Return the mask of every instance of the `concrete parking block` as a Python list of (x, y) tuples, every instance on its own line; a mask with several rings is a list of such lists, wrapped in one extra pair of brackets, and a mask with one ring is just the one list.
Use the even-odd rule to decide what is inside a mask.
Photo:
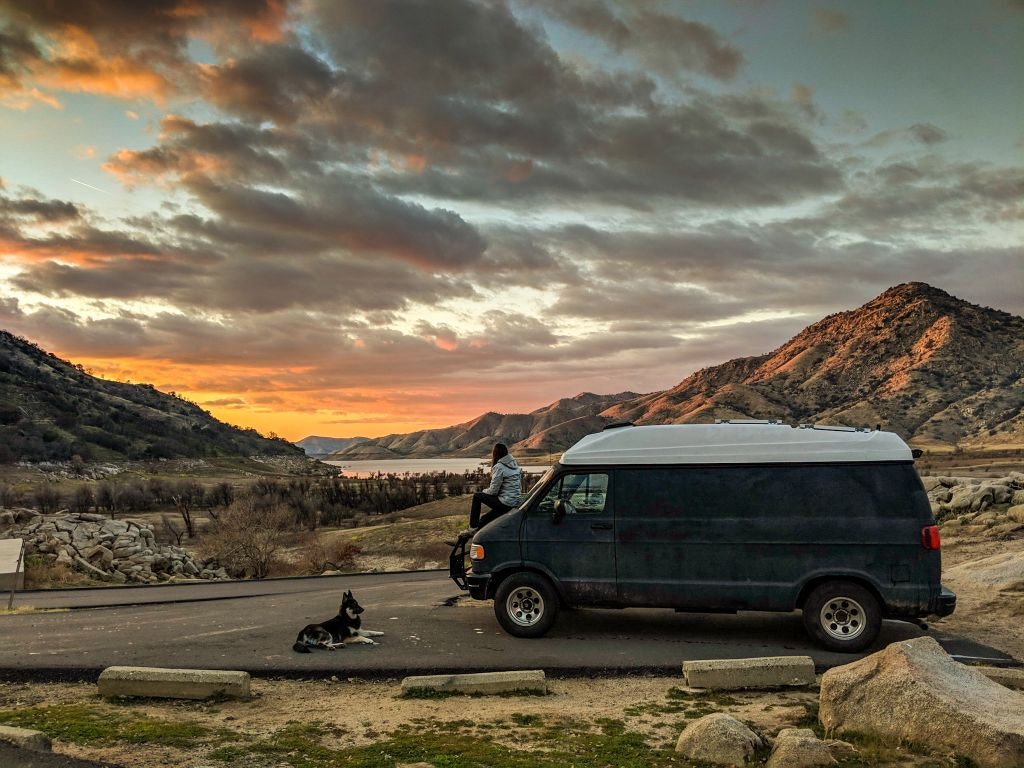
[(43, 752), (51, 752), (51, 740), (47, 735), (39, 731), (7, 726), (0, 726), (0, 742), (10, 744), (21, 749)]
[(808, 656), (778, 656), (740, 659), (700, 660), (683, 662), (683, 672), (688, 687), (728, 690), (768, 688), (813, 685), (815, 681), (814, 661)]
[(141, 697), (187, 699), (203, 699), (219, 696), (231, 698), (246, 699), (250, 697), (250, 676), (247, 672), (237, 671), (155, 668), (144, 667), (112, 666), (102, 671), (98, 680), (99, 694), (108, 697)]
[(987, 677), (991, 680), (1005, 687), (1017, 690), (1024, 690), (1024, 669), (1020, 668), (1003, 668), (987, 666), (972, 667)]
[(522, 670), (479, 673), (445, 675), (413, 676), (404, 678), (401, 687), (403, 693), (419, 690), (472, 694), (494, 694), (521, 691), (543, 693), (547, 693), (545, 674), (543, 670)]

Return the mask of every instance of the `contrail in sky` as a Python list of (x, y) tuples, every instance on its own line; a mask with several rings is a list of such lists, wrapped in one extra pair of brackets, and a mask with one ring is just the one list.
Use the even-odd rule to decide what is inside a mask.
[(76, 179), (72, 177), (69, 177), (71, 181), (78, 184), (100, 192), (106, 194), (112, 194), (105, 190), (99, 188), (92, 185)]

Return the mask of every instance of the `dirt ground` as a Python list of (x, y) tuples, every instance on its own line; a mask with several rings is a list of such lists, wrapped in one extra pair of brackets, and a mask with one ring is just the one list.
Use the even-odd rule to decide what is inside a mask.
[(1016, 659), (1024, 661), (1024, 582), (1018, 588), (999, 590), (949, 575), (949, 571), (956, 566), (1001, 553), (1014, 553), (1024, 560), (1024, 536), (1005, 540), (978, 540), (956, 539), (943, 543), (943, 583), (957, 594), (957, 606), (953, 615), (939, 619), (928, 619), (932, 626), (967, 636), (1008, 653)]
[[(591, 723), (621, 721), (629, 732), (640, 735), (652, 748), (671, 748), (689, 718), (715, 711), (728, 711), (767, 735), (805, 720), (818, 701), (816, 691), (800, 690), (722, 695), (681, 692), (681, 677), (644, 677), (640, 678), (550, 681), (548, 696), (401, 698), (399, 681), (323, 680), (313, 681), (253, 680), (253, 700), (211, 702), (144, 701), (130, 704), (131, 713), (163, 721), (197, 721), (221, 734), (213, 743), (197, 743), (184, 748), (123, 743), (84, 744), (56, 739), (55, 749), (68, 755), (140, 768), (191, 768), (208, 763), (210, 750), (223, 743), (258, 740), (297, 723), (318, 723), (327, 735), (321, 743), (328, 748), (341, 750), (373, 744), (410, 723), (441, 725), (470, 722), (494, 727), (487, 737), (506, 747), (522, 747), (524, 736), (514, 725), (566, 724), (568, 718), (584, 718)], [(94, 684), (44, 684), (0, 683), (0, 709), (84, 705), (100, 713), (119, 717), (127, 707), (99, 699)]]

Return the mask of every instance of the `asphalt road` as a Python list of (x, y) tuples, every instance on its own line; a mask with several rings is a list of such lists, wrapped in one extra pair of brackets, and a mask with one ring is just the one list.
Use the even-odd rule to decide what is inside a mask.
[[(580, 610), (564, 612), (549, 636), (535, 640), (516, 639), (501, 631), (489, 603), (476, 602), (461, 593), (441, 571), (144, 587), (27, 592), (17, 594), (16, 605), (72, 610), (0, 616), (0, 677), (40, 679), (90, 679), (110, 665), (238, 669), (264, 676), (398, 677), (411, 674), (539, 668), (553, 675), (593, 674), (649, 671), (678, 672), (683, 660), (802, 654), (813, 656), (819, 670), (848, 662), (854, 657), (820, 650), (804, 634), (799, 614), (678, 614), (669, 610)], [(364, 608), (363, 627), (386, 632), (378, 646), (358, 645), (333, 652), (295, 653), (290, 649), (301, 626), (334, 616), (344, 589), (351, 589)], [(955, 636), (932, 633), (951, 654), (1014, 663), (1001, 652)], [(875, 647), (923, 634), (916, 625), (886, 621)]]

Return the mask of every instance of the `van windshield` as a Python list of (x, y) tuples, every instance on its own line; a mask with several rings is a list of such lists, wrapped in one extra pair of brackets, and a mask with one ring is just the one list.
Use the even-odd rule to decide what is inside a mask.
[(526, 509), (536, 498), (541, 489), (547, 486), (559, 466), (557, 463), (546, 471), (542, 477), (537, 481), (519, 506), (522, 509)]

